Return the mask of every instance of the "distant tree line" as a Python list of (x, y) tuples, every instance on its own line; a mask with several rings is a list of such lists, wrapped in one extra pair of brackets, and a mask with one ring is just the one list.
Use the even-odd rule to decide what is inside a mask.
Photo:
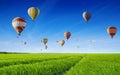
[(0, 52), (0, 54), (27, 54), (29, 53), (25, 53), (15, 52)]

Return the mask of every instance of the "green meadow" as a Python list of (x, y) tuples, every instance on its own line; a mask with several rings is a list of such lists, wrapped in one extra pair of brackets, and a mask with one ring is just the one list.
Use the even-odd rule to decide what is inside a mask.
[(120, 75), (120, 54), (0, 54), (0, 75)]

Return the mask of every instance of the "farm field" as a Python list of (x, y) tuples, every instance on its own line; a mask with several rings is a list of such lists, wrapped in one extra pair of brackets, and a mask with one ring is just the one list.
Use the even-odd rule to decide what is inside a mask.
[(0, 54), (0, 75), (119, 75), (120, 73), (120, 54)]

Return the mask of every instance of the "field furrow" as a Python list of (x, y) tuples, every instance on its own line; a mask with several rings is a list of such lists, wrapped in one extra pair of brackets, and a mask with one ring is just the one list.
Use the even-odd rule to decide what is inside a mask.
[(81, 56), (81, 59), (70, 67), (65, 71), (64, 71), (63, 75), (69, 71), (69, 69), (70, 71), (72, 67), (77, 66), (75, 65), (82, 61), (82, 59), (85, 57)]
[(68, 70), (80, 60), (82, 59), (82, 56), (73, 56), (75, 57), (63, 58), (65, 59), (52, 60), (40, 62), (31, 64), (27, 64), (13, 65), (12, 66), (4, 67), (0, 69), (0, 75), (61, 75)]
[(63, 75), (119, 75), (120, 73), (120, 59), (119, 61), (120, 55), (114, 54), (109, 55), (111, 54), (100, 54), (96, 55), (98, 54), (92, 54), (94, 55), (91, 54), (89, 55), (88, 55), (81, 60), (83, 61), (79, 61), (79, 63), (74, 66), (68, 71)]
[(0, 68), (7, 67), (13, 65), (26, 64), (30, 64), (40, 62), (52, 60), (62, 59), (67, 58), (70, 56), (66, 56), (64, 57), (60, 57), (46, 58), (38, 59), (24, 60), (18, 60), (14, 61), (16, 60), (12, 61), (0, 61)]

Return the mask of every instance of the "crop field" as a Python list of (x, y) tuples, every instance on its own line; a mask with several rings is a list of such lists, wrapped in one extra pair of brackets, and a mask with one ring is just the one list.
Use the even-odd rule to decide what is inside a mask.
[(0, 75), (119, 75), (120, 73), (120, 54), (0, 54)]

